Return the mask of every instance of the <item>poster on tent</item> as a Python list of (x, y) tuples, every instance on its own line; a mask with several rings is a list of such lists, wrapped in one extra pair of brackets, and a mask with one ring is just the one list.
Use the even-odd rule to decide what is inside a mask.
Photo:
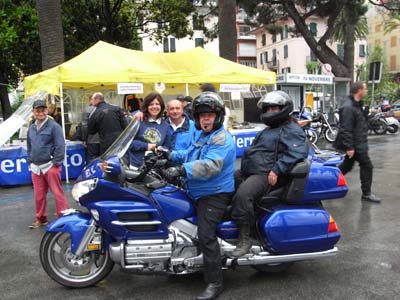
[(118, 94), (142, 94), (143, 92), (143, 84), (141, 83), (118, 83), (117, 86)]

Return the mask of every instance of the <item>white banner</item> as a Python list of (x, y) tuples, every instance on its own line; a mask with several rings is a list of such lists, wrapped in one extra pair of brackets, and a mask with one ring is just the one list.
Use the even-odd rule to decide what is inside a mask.
[(220, 87), (220, 92), (249, 92), (250, 90), (250, 84), (221, 84)]
[(143, 92), (143, 84), (141, 83), (118, 83), (117, 86), (118, 90), (118, 94), (142, 94)]
[(287, 74), (281, 74), (277, 76), (277, 83), (291, 83), (310, 84), (332, 84), (333, 82), (333, 77), (331, 76), (325, 75), (303, 74), (285, 73)]

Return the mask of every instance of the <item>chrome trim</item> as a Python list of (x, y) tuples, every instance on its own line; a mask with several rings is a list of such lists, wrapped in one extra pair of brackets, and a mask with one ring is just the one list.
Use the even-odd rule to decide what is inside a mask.
[(160, 225), (161, 223), (161, 221), (126, 221), (128, 222), (121, 221), (117, 221), (115, 220), (111, 222), (113, 225), (122, 226), (133, 226), (150, 225)]
[(91, 239), (93, 238), (96, 228), (94, 219), (91, 219), (90, 222), (89, 226), (80, 242), (78, 247), (75, 253), (76, 256), (82, 256), (85, 251), (86, 248)]
[(240, 266), (245, 265), (273, 264), (280, 263), (306, 260), (322, 258), (328, 257), (336, 255), (338, 250), (337, 247), (335, 247), (329, 250), (318, 252), (305, 253), (284, 255), (272, 255), (267, 252), (262, 252), (256, 255), (250, 256), (246, 256), (241, 258), (235, 259), (228, 259), (226, 263), (227, 267), (228, 266), (232, 265), (234, 261), (237, 261), (233, 264), (236, 264)]

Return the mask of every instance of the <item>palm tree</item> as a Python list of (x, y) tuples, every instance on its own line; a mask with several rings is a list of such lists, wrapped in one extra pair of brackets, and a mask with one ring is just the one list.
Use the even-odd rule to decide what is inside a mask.
[(36, 9), (38, 14), (39, 34), (41, 46), (42, 64), (42, 69), (45, 70), (64, 62), (64, 45), (63, 32), (61, 18), (61, 5), (60, 0), (54, 0), (50, 1), (46, 0), (36, 0)]
[(340, 14), (336, 20), (334, 26), (334, 31), (331, 40), (344, 44), (344, 55), (343, 60), (345, 64), (348, 68), (352, 82), (354, 78), (354, 44), (356, 40), (363, 39), (367, 38), (368, 32), (368, 26), (367, 21), (365, 14), (369, 8), (367, 6), (357, 2), (349, 1), (344, 7)]
[(224, 58), (232, 61), (236, 62), (237, 58), (237, 43), (236, 20), (236, 0), (218, 0), (219, 17), (218, 22), (219, 44), (219, 55)]
[(389, 18), (385, 18), (384, 23), (384, 30), (385, 34), (390, 33), (390, 32), (399, 28), (400, 28), (400, 14), (392, 12), (393, 13), (388, 14)]

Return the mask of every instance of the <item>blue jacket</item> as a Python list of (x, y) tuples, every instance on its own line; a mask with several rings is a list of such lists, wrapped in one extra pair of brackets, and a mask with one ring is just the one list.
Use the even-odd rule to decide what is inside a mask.
[[(176, 150), (184, 150), (188, 149), (192, 141), (195, 130), (195, 126), (193, 121), (188, 119), (185, 115), (185, 119), (183, 125), (175, 131), (173, 129), (171, 125), (170, 125), (171, 145), (171, 149)], [(167, 122), (170, 124), (170, 121), (168, 117)]]
[(143, 164), (144, 155), (147, 150), (148, 144), (156, 144), (165, 148), (170, 149), (170, 143), (169, 124), (164, 120), (159, 124), (155, 122), (150, 122), (146, 120), (141, 122), (139, 130), (131, 144), (129, 148), (129, 152), (130, 164), (134, 166), (139, 167)]
[(187, 178), (187, 190), (190, 197), (196, 200), (204, 196), (227, 192), (234, 192), (234, 165), (236, 157), (236, 148), (231, 136), (223, 127), (207, 135), (201, 130), (196, 131), (191, 144), (187, 150), (180, 150), (171, 152), (171, 159), (175, 162), (181, 163), (185, 169)]
[(33, 163), (37, 165), (43, 164), (52, 161), (56, 165), (61, 165), (64, 159), (65, 151), (65, 142), (61, 126), (49, 117), (38, 131), (35, 121), (30, 125), (27, 137), (27, 146), (28, 162)]

